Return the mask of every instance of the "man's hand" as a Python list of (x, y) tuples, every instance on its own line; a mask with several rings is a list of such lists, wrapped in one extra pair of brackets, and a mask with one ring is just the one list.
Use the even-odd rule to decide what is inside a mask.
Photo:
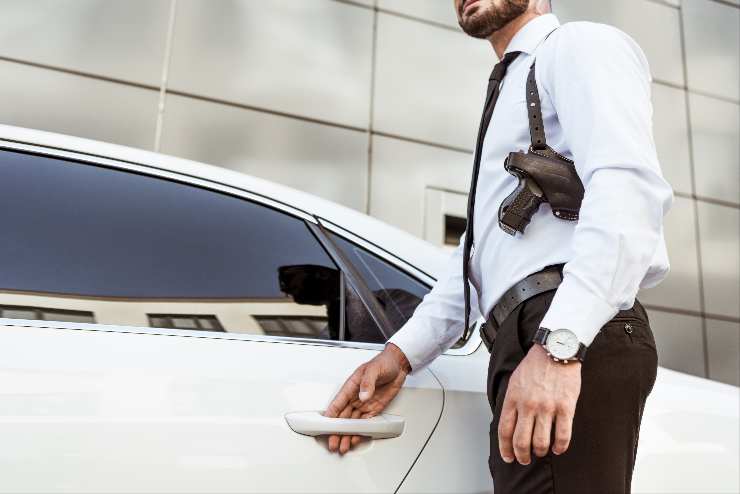
[(538, 457), (544, 457), (550, 448), (552, 427), (555, 427), (555, 438), (552, 448), (553, 454), (563, 454), (567, 449), (571, 439), (572, 423), (581, 386), (581, 362), (572, 362), (565, 364), (554, 362), (541, 345), (535, 343), (511, 375), (499, 421), (498, 434), (500, 453), (505, 462), (510, 463), (516, 459), (522, 466), (530, 463), (532, 449)]
[[(328, 417), (353, 418), (368, 418), (378, 415), (390, 403), (400, 390), (411, 367), (403, 352), (390, 342), (382, 352), (366, 363), (360, 366), (347, 380), (324, 413)], [(328, 440), (328, 447), (331, 452), (337, 452), (344, 454), (362, 441), (361, 436), (337, 435), (331, 435)]]

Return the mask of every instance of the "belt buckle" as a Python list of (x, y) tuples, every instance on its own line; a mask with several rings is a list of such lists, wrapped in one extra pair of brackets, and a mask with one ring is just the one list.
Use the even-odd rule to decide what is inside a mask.
[[(491, 317), (485, 321), (481, 324), (479, 329), (481, 338), (489, 353), (491, 353), (492, 349), (495, 339), (495, 334), (498, 330), (498, 325), (493, 317)], [(489, 339), (488, 331), (486, 331), (489, 325), (490, 325), (494, 333), (493, 339)]]

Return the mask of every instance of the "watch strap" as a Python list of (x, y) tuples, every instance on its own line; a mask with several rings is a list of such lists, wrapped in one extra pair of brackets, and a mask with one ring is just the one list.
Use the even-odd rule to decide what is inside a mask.
[(584, 345), (585, 344), (579, 342), (579, 348), (574, 358), (582, 363), (584, 361), (587, 350), (588, 347)]
[(546, 344), (547, 338), (551, 331), (548, 329), (543, 327), (539, 327), (536, 331), (533, 337), (532, 341), (543, 346), (547, 345)]

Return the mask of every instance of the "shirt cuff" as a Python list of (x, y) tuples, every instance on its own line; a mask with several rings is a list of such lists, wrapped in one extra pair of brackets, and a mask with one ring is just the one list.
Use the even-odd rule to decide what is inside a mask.
[(429, 335), (423, 335), (423, 327), (420, 327), (417, 318), (412, 317), (389, 339), (387, 343), (392, 343), (398, 347), (406, 357), (412, 369), (412, 373), (416, 373), (430, 363), (440, 352), (437, 351), (437, 346)]
[(553, 330), (565, 328), (574, 332), (580, 342), (587, 346), (590, 345), (602, 327), (617, 314), (618, 310), (586, 288), (578, 279), (566, 274), (557, 290), (549, 308), (541, 323), (541, 327)]

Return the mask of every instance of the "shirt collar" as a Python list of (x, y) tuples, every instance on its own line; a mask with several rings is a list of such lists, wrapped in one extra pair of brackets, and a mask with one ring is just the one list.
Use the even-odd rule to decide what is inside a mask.
[(504, 52), (506, 53), (518, 51), (528, 54), (532, 54), (539, 45), (546, 37), (550, 33), (555, 29), (561, 25), (556, 15), (550, 13), (538, 16), (532, 19), (519, 30), (512, 39)]

